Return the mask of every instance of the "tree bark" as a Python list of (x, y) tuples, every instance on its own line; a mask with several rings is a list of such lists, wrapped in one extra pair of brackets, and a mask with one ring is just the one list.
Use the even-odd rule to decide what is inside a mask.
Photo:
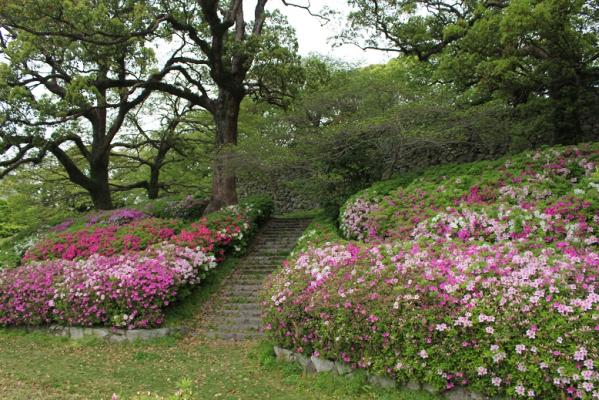
[(236, 186), (236, 176), (234, 162), (238, 133), (238, 123), (240, 107), (243, 96), (228, 93), (224, 93), (219, 97), (214, 115), (214, 119), (216, 126), (216, 154), (213, 162), (212, 179), (212, 193), (210, 201), (205, 211), (205, 215), (227, 206), (237, 204), (238, 200)]
[(159, 183), (160, 167), (152, 166), (150, 172), (150, 179), (148, 183), (147, 193), (150, 200), (157, 199), (159, 195), (160, 188)]
[(100, 155), (99, 160), (94, 160), (90, 165), (90, 173), (91, 187), (89, 191), (93, 203), (95, 208), (101, 210), (108, 210), (113, 209), (113, 205), (109, 183), (109, 174), (108, 170), (109, 162), (109, 153)]
[(109, 182), (109, 169), (110, 147), (107, 136), (107, 113), (106, 109), (96, 109), (91, 120), (93, 131), (93, 138), (89, 160), (90, 170), (89, 177), (90, 183), (88, 191), (91, 197), (95, 208), (101, 210), (108, 210), (113, 209), (113, 205)]
[(94, 189), (89, 191), (95, 209), (102, 210), (110, 210), (114, 208), (111, 195), (109, 188), (105, 188), (99, 187), (98, 189)]

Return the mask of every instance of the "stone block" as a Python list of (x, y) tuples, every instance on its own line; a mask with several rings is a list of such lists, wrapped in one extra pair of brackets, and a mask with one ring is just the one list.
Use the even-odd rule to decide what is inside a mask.
[(296, 353), (294, 355), (294, 359), (299, 363), (306, 372), (316, 372), (316, 370), (310, 358), (309, 358), (302, 354)]
[(335, 363), (332, 361), (321, 358), (312, 355), (311, 360), (316, 370), (316, 372), (330, 372), (335, 371)]
[(84, 336), (84, 332), (83, 328), (79, 327), (70, 327), (69, 330), (69, 335), (71, 339), (78, 340), (83, 338)]
[(274, 346), (274, 351), (278, 360), (286, 362), (290, 362), (294, 361), (293, 352), (289, 350), (276, 346)]
[(335, 363), (335, 367), (336, 371), (339, 375), (346, 375), (351, 373), (353, 369), (350, 365), (344, 362), (340, 361), (336, 361)]
[(396, 387), (396, 381), (388, 376), (372, 374), (368, 374), (368, 381), (373, 385), (382, 388), (387, 389), (391, 389)]

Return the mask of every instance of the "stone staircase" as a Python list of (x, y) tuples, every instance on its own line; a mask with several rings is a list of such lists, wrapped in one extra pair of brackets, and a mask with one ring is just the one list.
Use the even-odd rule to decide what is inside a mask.
[(275, 271), (283, 262), (309, 224), (309, 220), (301, 219), (272, 218), (259, 232), (254, 239), (246, 255), (239, 261), (235, 270), (225, 281), (221, 290), (217, 295), (214, 309), (208, 314), (202, 324), (205, 336), (209, 338), (227, 340), (246, 340), (258, 338), (262, 335), (261, 330), (262, 326), (259, 293), (267, 277)]

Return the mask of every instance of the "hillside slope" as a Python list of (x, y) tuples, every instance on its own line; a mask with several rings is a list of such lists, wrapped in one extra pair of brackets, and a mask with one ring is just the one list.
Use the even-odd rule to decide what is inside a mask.
[(354, 196), (342, 210), (341, 229), (353, 241), (321, 244), (301, 252), (272, 280), (265, 298), (270, 335), (281, 347), (349, 363), (356, 367), (393, 376), (400, 385), (415, 380), (444, 392), (464, 385), (479, 393), (517, 398), (593, 398), (599, 396), (596, 366), (599, 361), (599, 298), (597, 284), (599, 277), (598, 231), (599, 227), (599, 144), (544, 149), (494, 161), (431, 168), (412, 181), (401, 180), (379, 184)]

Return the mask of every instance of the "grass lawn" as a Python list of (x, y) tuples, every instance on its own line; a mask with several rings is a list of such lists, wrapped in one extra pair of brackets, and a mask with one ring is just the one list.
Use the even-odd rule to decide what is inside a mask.
[(268, 344), (254, 343), (207, 342), (196, 338), (167, 338), (144, 343), (122, 344), (110, 344), (97, 339), (77, 341), (53, 337), (40, 333), (27, 334), (17, 330), (0, 330), (0, 399), (110, 399), (114, 392), (122, 398), (129, 398), (139, 392), (150, 392), (164, 396), (173, 394), (179, 381), (186, 378), (193, 381), (194, 398), (201, 399), (219, 398), (224, 399), (402, 399), (422, 400), (435, 398), (426, 394), (379, 390), (368, 386), (363, 375), (349, 379), (328, 374), (306, 375), (296, 366), (277, 362)]

